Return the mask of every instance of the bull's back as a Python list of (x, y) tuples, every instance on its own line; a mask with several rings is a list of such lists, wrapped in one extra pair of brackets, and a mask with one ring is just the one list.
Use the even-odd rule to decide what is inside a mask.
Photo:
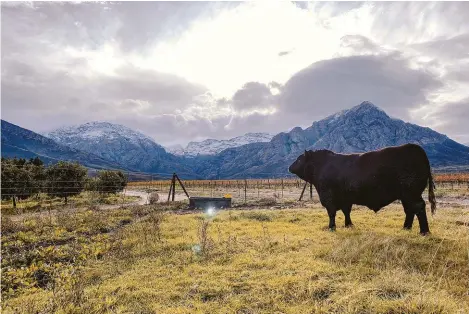
[(403, 146), (389, 147), (380, 150), (362, 154), (358, 157), (357, 166), (355, 173), (358, 177), (355, 196), (356, 202), (362, 205), (366, 205), (372, 208), (381, 208), (398, 199), (402, 199), (406, 194), (417, 195), (421, 195), (426, 186), (428, 175), (428, 160), (424, 150), (420, 146), (412, 144), (401, 145)]
[(428, 160), (425, 151), (420, 146), (413, 144), (406, 144), (401, 146), (389, 147), (374, 151), (361, 154), (358, 159), (358, 164), (362, 172), (373, 174), (386, 174), (391, 175), (393, 171), (395, 173), (393, 174), (402, 176), (410, 173), (427, 174), (429, 169)]

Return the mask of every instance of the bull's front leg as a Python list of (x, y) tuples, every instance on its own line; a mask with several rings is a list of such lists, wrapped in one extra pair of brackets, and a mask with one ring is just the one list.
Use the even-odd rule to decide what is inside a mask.
[(332, 232), (336, 230), (336, 222), (335, 224), (336, 211), (337, 211), (335, 207), (327, 207), (327, 210), (329, 218), (329, 231), (333, 231)]
[(321, 203), (326, 209), (328, 213), (329, 219), (329, 231), (335, 231), (336, 229), (336, 225), (335, 221), (336, 213), (338, 208), (335, 204), (332, 191), (328, 189), (322, 189), (319, 194), (319, 196)]

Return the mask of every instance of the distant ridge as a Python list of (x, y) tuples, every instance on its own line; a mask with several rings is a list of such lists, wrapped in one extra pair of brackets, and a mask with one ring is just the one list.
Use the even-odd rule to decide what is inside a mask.
[(57, 130), (48, 134), (52, 139), (45, 137), (2, 120), (2, 156), (33, 157), (37, 155), (42, 156), (51, 162), (58, 160), (76, 160), (91, 167), (100, 168), (118, 168), (147, 173), (164, 173), (170, 175), (175, 172), (185, 179), (197, 178), (214, 179), (237, 178), (262, 178), (290, 176), (287, 170), (289, 164), (307, 149), (326, 149), (340, 153), (366, 152), (389, 146), (395, 146), (407, 143), (415, 143), (421, 145), (427, 153), (434, 171), (469, 171), (469, 147), (458, 143), (444, 135), (430, 129), (389, 117), (384, 111), (369, 101), (365, 101), (358, 105), (331, 115), (304, 129), (297, 127), (288, 132), (282, 132), (272, 137), (263, 133), (248, 134), (229, 140), (208, 140), (200, 142), (193, 142), (197, 154), (182, 152), (179, 146), (179, 155), (171, 154), (147, 136), (123, 126), (106, 122), (93, 122)]
[(246, 134), (226, 140), (208, 139), (198, 142), (190, 142), (185, 149), (180, 145), (178, 145), (166, 148), (166, 150), (176, 155), (193, 157), (200, 155), (215, 155), (226, 149), (240, 146), (252, 143), (264, 142), (268, 142), (272, 139), (273, 135), (266, 133), (246, 133)]

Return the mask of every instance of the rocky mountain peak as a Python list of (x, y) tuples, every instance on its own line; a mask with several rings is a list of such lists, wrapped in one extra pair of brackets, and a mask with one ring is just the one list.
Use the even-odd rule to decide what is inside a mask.
[(360, 104), (350, 109), (345, 111), (345, 112), (348, 116), (363, 117), (369, 119), (375, 118), (390, 119), (390, 118), (386, 113), (386, 112), (377, 106), (372, 103), (368, 101), (365, 101)]

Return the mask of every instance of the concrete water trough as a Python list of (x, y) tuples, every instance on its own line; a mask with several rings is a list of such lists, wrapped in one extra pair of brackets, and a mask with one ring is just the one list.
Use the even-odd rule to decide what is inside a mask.
[(212, 208), (216, 209), (225, 208), (230, 208), (232, 199), (227, 197), (218, 198), (210, 197), (190, 197), (189, 200), (189, 208), (192, 209), (205, 209)]

